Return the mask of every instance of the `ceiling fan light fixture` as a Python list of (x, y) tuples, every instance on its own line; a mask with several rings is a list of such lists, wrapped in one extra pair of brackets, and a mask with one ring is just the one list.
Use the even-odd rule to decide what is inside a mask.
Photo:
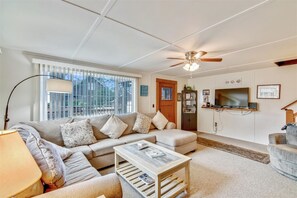
[(191, 71), (191, 72), (196, 70), (199, 69), (199, 64), (198, 64), (194, 62), (194, 63), (189, 64), (188, 62), (183, 68), (183, 69), (187, 71)]

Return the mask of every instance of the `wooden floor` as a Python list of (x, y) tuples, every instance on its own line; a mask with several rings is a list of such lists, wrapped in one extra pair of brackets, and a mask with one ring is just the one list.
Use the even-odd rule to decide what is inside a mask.
[(243, 148), (244, 148), (268, 154), (267, 147), (266, 145), (256, 143), (240, 140), (227, 137), (220, 136), (215, 134), (205, 133), (201, 132), (197, 132), (197, 134), (200, 138), (201, 137), (212, 140), (236, 146)]

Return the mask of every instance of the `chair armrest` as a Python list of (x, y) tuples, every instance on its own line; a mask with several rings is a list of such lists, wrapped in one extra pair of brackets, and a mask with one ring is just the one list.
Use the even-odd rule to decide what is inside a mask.
[(60, 198), (82, 198), (80, 197), (89, 198), (93, 198), (98, 197), (101, 195), (105, 195), (106, 198), (121, 198), (122, 196), (122, 190), (120, 182), (118, 176), (114, 173), (100, 177), (96, 178), (95, 178), (82, 182), (78, 183), (65, 187), (46, 193), (37, 196), (34, 198), (53, 198), (51, 197)]
[(176, 128), (176, 124), (172, 122), (168, 122), (165, 128), (166, 129), (175, 129)]
[(269, 134), (269, 143), (272, 144), (286, 144), (286, 133), (276, 133), (272, 134)]

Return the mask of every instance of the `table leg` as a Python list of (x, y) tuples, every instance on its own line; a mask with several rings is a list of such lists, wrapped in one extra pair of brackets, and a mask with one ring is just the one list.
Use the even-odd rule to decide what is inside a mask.
[(188, 194), (190, 191), (190, 163), (188, 162), (185, 167), (185, 184), (187, 185), (186, 190)]
[(116, 173), (119, 166), (119, 154), (118, 156), (116, 150), (115, 153), (115, 171)]
[(156, 196), (154, 197), (159, 198), (161, 197), (161, 180), (159, 176), (157, 176), (155, 180), (155, 194)]

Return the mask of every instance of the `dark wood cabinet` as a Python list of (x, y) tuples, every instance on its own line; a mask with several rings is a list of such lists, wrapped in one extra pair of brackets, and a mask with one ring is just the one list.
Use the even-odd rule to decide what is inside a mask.
[(182, 120), (181, 127), (184, 130), (194, 131), (197, 131), (197, 91), (193, 90), (183, 90), (182, 93), (182, 106), (181, 104), (182, 112), (181, 110), (182, 115), (181, 122)]

